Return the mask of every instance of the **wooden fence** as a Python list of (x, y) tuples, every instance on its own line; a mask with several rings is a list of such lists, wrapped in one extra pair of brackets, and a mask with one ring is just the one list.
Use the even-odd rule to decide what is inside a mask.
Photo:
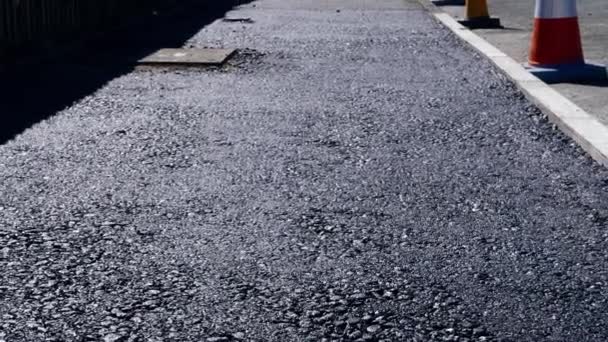
[(145, 13), (160, 5), (173, 2), (169, 0), (0, 0), (0, 56), (4, 52), (26, 45), (47, 41), (51, 41), (72, 35), (83, 34), (114, 24), (127, 17), (137, 13)]

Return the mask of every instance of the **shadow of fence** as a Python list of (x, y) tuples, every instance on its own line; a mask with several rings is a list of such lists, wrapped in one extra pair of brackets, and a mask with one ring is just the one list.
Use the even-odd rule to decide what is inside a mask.
[[(36, 63), (13, 64), (5, 66), (6, 71), (0, 72), (0, 143), (1, 145), (33, 125), (51, 116), (82, 98), (94, 92), (112, 79), (132, 71), (136, 65), (134, 61), (160, 48), (167, 47), (179, 47), (205, 26), (222, 17), (234, 7), (249, 2), (244, 0), (199, 1), (183, 2), (179, 9), (170, 14), (147, 17), (136, 21), (136, 25), (126, 25), (119, 29), (91, 40), (86, 40), (68, 53)], [(112, 56), (112, 58), (99, 63), (91, 61), (91, 56)]]
[(129, 19), (134, 16), (170, 7), (174, 1), (168, 0), (0, 0), (0, 50), (6, 54), (20, 48), (33, 46), (85, 34), (103, 29)]

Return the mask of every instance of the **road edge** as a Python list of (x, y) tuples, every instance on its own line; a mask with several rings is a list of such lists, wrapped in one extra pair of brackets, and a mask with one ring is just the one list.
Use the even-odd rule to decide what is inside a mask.
[(453, 17), (442, 11), (428, 0), (417, 0), (421, 5), (432, 14), (435, 19), (449, 29), (461, 39), (470, 45), (489, 60), (505, 74), (523, 92), (527, 99), (537, 106), (559, 129), (572, 139), (595, 160), (603, 166), (608, 168), (608, 127), (554, 89), (527, 71), (524, 66), (520, 64), (500, 50), (472, 31), (457, 22)]

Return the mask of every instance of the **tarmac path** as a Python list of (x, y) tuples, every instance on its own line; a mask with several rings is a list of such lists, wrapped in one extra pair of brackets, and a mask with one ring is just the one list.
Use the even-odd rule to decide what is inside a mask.
[(594, 341), (608, 341), (608, 173), (559, 132), (494, 68), (440, 25), (414, 1), (388, 0), (264, 0), (242, 6), (228, 16), (253, 19), (252, 23), (218, 21), (200, 31), (187, 44), (193, 47), (236, 47), (244, 50), (225, 68), (214, 70), (188, 69), (142, 69), (123, 75), (0, 147), (0, 341), (26, 341)]

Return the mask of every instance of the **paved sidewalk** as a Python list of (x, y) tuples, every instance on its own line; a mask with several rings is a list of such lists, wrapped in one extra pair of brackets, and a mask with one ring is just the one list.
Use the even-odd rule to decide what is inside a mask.
[[(534, 15), (534, 1), (528, 0), (487, 0), (492, 15), (500, 18), (503, 25), (507, 29), (499, 30), (474, 30), (489, 42), (519, 62), (523, 63), (527, 62)], [(602, 0), (589, 0), (587, 1), (578, 1), (579, 20), (585, 56), (588, 61), (608, 66), (608, 4)], [(593, 82), (586, 84), (577, 84), (567, 83), (552, 85), (557, 90), (604, 123), (608, 125), (608, 81), (604, 82)], [(441, 8), (455, 17), (462, 18), (464, 10), (462, 6), (442, 6)]]
[(187, 47), (237, 47), (243, 51), (223, 69), (141, 69), (122, 75), (0, 147), (0, 340), (13, 341), (487, 341), (606, 341), (608, 309), (608, 173), (547, 122), (507, 79), (439, 24), (414, 0), (264, 0), (245, 5), (227, 15), (232, 18), (249, 18), (253, 23), (216, 21), (193, 36)]

